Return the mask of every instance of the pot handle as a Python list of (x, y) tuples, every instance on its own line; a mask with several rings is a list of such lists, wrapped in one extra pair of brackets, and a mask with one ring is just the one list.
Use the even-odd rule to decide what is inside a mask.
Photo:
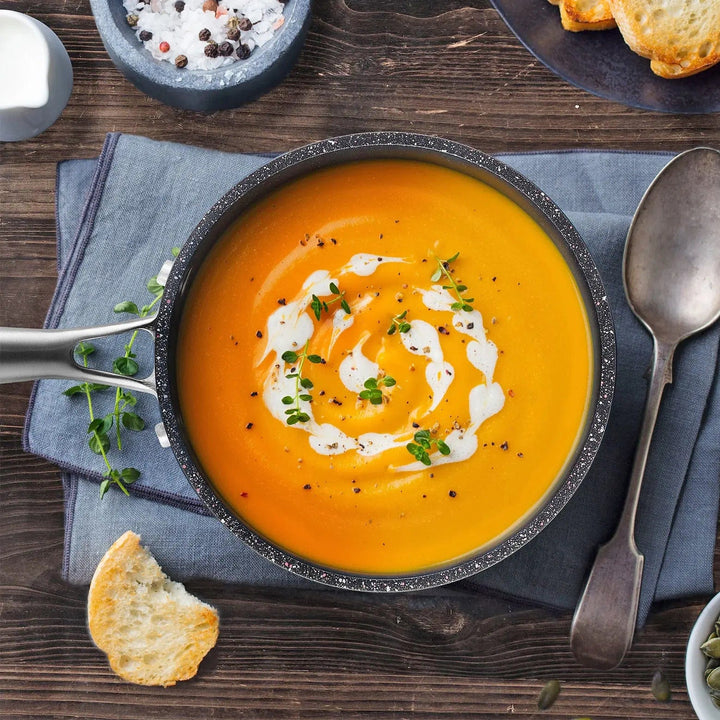
[(144, 330), (154, 336), (154, 326), (156, 315), (104, 326), (69, 329), (50, 329), (0, 328), (0, 384), (47, 378), (66, 379), (110, 385), (133, 391), (156, 395), (155, 372), (144, 378), (136, 378), (81, 366), (75, 359), (75, 347), (83, 341), (135, 330)]

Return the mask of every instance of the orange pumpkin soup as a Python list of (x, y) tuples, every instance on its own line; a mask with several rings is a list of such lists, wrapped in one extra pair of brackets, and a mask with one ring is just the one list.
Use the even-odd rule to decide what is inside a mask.
[(342, 571), (375, 574), (404, 574), (457, 562), (506, 536), (533, 512), (555, 486), (574, 451), (585, 423), (592, 383), (592, 359), (589, 326), (578, 287), (554, 243), (531, 218), (497, 190), (459, 172), (416, 161), (385, 159), (353, 162), (315, 172), (281, 187), (243, 213), (207, 256), (191, 288), (181, 318), (177, 358), (179, 402), (190, 441), (209, 480), (237, 515), (270, 542), (308, 561)]

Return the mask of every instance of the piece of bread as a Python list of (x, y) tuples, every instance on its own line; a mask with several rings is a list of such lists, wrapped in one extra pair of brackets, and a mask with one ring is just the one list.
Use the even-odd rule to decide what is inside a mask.
[(608, 0), (558, 0), (562, 25), (565, 30), (576, 32), (590, 30), (603, 30), (615, 28), (616, 24)]
[(720, 62), (720, 3), (715, 0), (653, 0), (609, 0), (611, 10), (625, 41), (634, 52), (651, 60), (651, 68), (654, 73), (665, 78), (681, 78), (704, 70)]
[(215, 644), (218, 638), (219, 622), (217, 611), (188, 593), (182, 584), (169, 580), (150, 552), (141, 546), (139, 536), (129, 530), (113, 544), (99, 563), (91, 582), (88, 598), (88, 618), (90, 633), (97, 646), (107, 654), (111, 668), (122, 678), (136, 684), (169, 686), (194, 676), (202, 659)]

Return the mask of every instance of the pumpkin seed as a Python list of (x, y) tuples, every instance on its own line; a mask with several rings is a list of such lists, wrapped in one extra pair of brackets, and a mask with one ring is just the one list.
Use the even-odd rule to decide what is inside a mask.
[(669, 682), (661, 670), (656, 670), (653, 676), (651, 684), (651, 690), (655, 699), (661, 702), (666, 702), (670, 700), (671, 696), (671, 690)]
[(709, 688), (720, 691), (720, 668), (716, 668), (710, 672), (706, 679), (706, 682)]
[(556, 700), (560, 692), (561, 687), (559, 681), (555, 680), (548, 681), (540, 692), (537, 703), (538, 709), (543, 710), (550, 708)]
[(700, 648), (704, 654), (708, 657), (713, 658), (720, 658), (720, 638), (716, 637), (707, 640), (702, 644)]

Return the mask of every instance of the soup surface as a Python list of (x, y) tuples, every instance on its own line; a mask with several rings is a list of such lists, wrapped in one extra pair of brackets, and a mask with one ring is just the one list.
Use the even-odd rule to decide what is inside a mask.
[(316, 172), (280, 188), (245, 212), (210, 252), (193, 283), (183, 311), (177, 353), (179, 400), (189, 439), (209, 480), (239, 517), (269, 541), (302, 558), (330, 568), (372, 574), (402, 574), (454, 563), (506, 536), (534, 511), (556, 484), (576, 446), (585, 421), (592, 384), (592, 359), (588, 322), (577, 285), (552, 241), (529, 216), (496, 190), (461, 173), (423, 162), (387, 159), (349, 163)]

